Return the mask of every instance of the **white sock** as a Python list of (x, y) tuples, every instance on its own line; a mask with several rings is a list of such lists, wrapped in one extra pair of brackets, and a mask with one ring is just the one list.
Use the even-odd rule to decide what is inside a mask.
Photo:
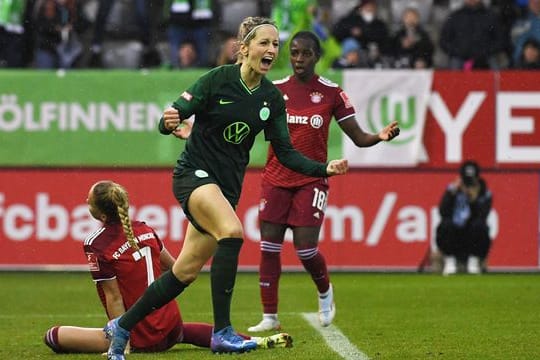
[(270, 314), (264, 313), (263, 315), (263, 319), (278, 320), (278, 315), (276, 314)]
[(327, 297), (330, 293), (331, 289), (331, 284), (329, 284), (329, 287), (327, 291), (323, 293), (318, 293), (320, 298), (323, 299)]

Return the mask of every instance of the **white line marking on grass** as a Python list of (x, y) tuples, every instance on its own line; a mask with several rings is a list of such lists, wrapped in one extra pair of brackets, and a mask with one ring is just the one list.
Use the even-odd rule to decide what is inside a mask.
[(347, 360), (369, 360), (369, 357), (348, 340), (348, 339), (336, 326), (331, 324), (327, 327), (320, 326), (317, 313), (302, 313), (302, 315), (311, 326), (320, 333), (330, 348), (344, 359)]

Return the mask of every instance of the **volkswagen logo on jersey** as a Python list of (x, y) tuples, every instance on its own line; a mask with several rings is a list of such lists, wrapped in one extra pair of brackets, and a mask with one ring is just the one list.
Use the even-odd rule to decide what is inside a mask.
[(250, 129), (249, 125), (243, 122), (236, 122), (231, 124), (224, 129), (223, 134), (224, 140), (230, 143), (236, 144), (240, 144), (248, 135), (250, 133)]
[(316, 129), (320, 128), (323, 124), (323, 117), (317, 114), (314, 114), (310, 119), (310, 123), (312, 127)]

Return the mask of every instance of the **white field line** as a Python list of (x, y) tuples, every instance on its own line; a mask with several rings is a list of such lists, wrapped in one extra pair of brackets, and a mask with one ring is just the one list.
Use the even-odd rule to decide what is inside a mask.
[(348, 340), (348, 339), (336, 326), (331, 324), (327, 327), (320, 326), (317, 313), (301, 313), (304, 318), (314, 329), (320, 333), (330, 348), (345, 360), (369, 360), (369, 357)]

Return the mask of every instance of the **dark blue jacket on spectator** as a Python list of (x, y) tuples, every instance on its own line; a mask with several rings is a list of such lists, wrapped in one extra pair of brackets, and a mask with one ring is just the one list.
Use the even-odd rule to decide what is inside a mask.
[(465, 60), (473, 60), (478, 64), (487, 64), (489, 58), (504, 50), (504, 44), (503, 35), (499, 24), (496, 15), (488, 9), (480, 2), (478, 6), (473, 7), (469, 6), (464, 6), (450, 14), (443, 25), (440, 36), (440, 47), (448, 56)]

